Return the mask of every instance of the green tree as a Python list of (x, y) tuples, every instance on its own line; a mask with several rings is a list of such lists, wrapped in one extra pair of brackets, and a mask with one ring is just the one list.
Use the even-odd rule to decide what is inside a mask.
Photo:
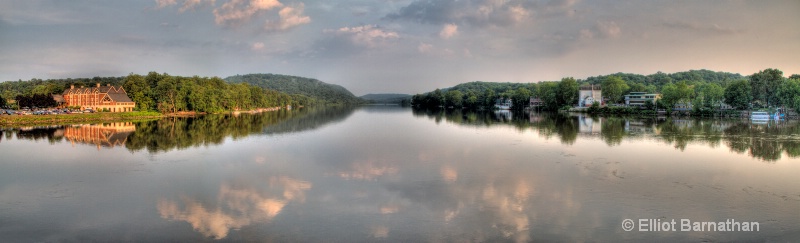
[(684, 80), (676, 84), (669, 84), (665, 85), (662, 89), (662, 98), (667, 106), (668, 108), (672, 108), (677, 103), (687, 103), (691, 101), (694, 95), (694, 90), (692, 86), (688, 85)]
[(464, 101), (464, 106), (470, 108), (474, 109), (475, 108), (479, 105), (479, 99), (476, 93), (471, 90), (470, 91), (469, 90), (465, 96), (466, 98)]
[(608, 98), (610, 103), (615, 104), (619, 103), (622, 99), (624, 94), (629, 87), (620, 77), (616, 76), (607, 76), (603, 81), (601, 85), (602, 92), (606, 98)]
[(123, 88), (125, 89), (129, 96), (136, 104), (136, 109), (143, 111), (149, 110), (153, 108), (154, 102), (150, 95), (151, 91), (150, 87), (145, 80), (141, 75), (130, 73), (124, 80)]
[(738, 80), (733, 82), (725, 89), (724, 96), (725, 103), (734, 107), (737, 109), (742, 110), (748, 109), (751, 101), (752, 101), (751, 86), (748, 80)]
[(456, 90), (450, 90), (445, 93), (445, 106), (447, 107), (451, 107), (460, 108), (462, 105), (463, 99), (463, 95), (460, 91)]
[(177, 79), (174, 77), (167, 76), (158, 82), (155, 91), (155, 93), (158, 100), (157, 106), (158, 110), (163, 113), (170, 112), (177, 112), (177, 107), (176, 102), (181, 98), (177, 96), (179, 95)]
[(483, 105), (487, 107), (490, 107), (494, 105), (496, 97), (496, 94), (494, 90), (490, 89), (486, 89), (483, 96)]
[(539, 82), (539, 92), (538, 96), (542, 100), (543, 104), (545, 110), (556, 110), (561, 107), (558, 101), (558, 82)]
[(512, 98), (513, 102), (513, 105), (514, 109), (522, 109), (528, 105), (530, 97), (532, 96), (532, 92), (526, 88), (522, 87), (521, 87), (514, 91), (514, 93)]
[(634, 83), (628, 86), (630, 86), (629, 92), (649, 92), (647, 88), (648, 87), (643, 84), (639, 83)]
[(775, 69), (766, 69), (750, 76), (750, 82), (752, 95), (754, 99), (764, 102), (769, 106), (780, 105), (780, 99), (777, 94), (777, 90), (784, 81), (783, 75), (782, 71)]
[(562, 78), (558, 85), (558, 90), (559, 106), (568, 105), (574, 105), (578, 103), (578, 84), (576, 80), (570, 76), (566, 78)]
[(724, 89), (719, 85), (715, 83), (706, 83), (699, 86), (698, 91), (698, 97), (702, 97), (702, 101), (705, 106), (709, 108), (720, 104), (724, 97)]
[(788, 79), (778, 88), (777, 93), (781, 103), (800, 112), (800, 98), (800, 83), (800, 79)]

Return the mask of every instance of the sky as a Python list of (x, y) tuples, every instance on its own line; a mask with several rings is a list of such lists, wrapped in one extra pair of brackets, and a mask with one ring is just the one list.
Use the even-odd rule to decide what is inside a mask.
[(357, 95), (372, 93), (419, 93), (472, 81), (509, 82), (537, 82), (572, 77), (580, 79), (620, 72), (644, 74), (705, 69), (749, 75), (768, 68), (778, 68), (787, 76), (800, 73), (800, 0), (777, 1), (663, 0), (642, 1), (580, 0), (297, 0), (151, 0), (147, 1), (51, 0), (0, 0), (0, 81), (15, 80), (124, 76), (131, 73), (144, 74), (151, 71), (183, 76), (227, 76), (252, 73), (273, 73), (308, 77), (343, 86)]

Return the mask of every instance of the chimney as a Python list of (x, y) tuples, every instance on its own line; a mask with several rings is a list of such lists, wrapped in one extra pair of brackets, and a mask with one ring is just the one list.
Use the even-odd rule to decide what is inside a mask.
[(96, 83), (96, 87), (100, 87), (100, 83)]
[(73, 83), (71, 86), (70, 84), (70, 89), (74, 89), (75, 87)]
[(109, 87), (111, 87), (111, 84), (109, 83), (106, 85)]

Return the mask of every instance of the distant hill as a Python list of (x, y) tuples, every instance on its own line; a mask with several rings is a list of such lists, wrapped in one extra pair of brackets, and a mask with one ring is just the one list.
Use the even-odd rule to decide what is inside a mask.
[(314, 79), (302, 77), (276, 74), (248, 74), (244, 75), (237, 75), (224, 78), (228, 83), (244, 83), (293, 95), (303, 95), (322, 103), (331, 104), (358, 104), (366, 102), (357, 97), (344, 87), (338, 85), (330, 84)]
[(396, 103), (400, 103), (404, 100), (410, 100), (411, 96), (412, 95), (406, 94), (398, 94), (391, 93), (387, 94), (369, 94), (361, 96), (360, 97), (360, 98), (372, 103), (389, 103), (393, 104)]

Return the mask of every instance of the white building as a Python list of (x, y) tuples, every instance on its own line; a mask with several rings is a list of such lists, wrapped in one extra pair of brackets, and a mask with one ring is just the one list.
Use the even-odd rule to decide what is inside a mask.
[(602, 92), (599, 86), (595, 87), (594, 85), (586, 85), (579, 87), (579, 97), (578, 95), (579, 100), (578, 107), (588, 107), (592, 105), (595, 101), (600, 103), (601, 105), (603, 104), (602, 97)]

